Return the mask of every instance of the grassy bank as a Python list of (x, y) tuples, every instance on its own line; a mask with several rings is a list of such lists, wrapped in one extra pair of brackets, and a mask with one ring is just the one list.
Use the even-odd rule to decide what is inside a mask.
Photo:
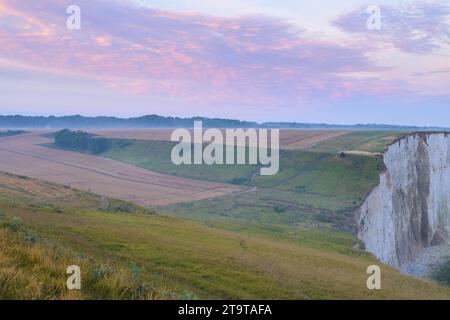
[(247, 193), (230, 195), (218, 198), (160, 208), (164, 212), (168, 212), (185, 217), (212, 220), (229, 220), (262, 224), (267, 228), (269, 224), (275, 229), (277, 224), (293, 225), (304, 222), (333, 224), (339, 228), (347, 230), (351, 228), (353, 210), (361, 204), (371, 189), (378, 184), (379, 174), (383, 167), (381, 158), (361, 155), (295, 150), (290, 151), (282, 150), (280, 154), (280, 169), (278, 174), (273, 176), (258, 176), (258, 166), (231, 165), (187, 165), (177, 166), (172, 163), (170, 156), (174, 143), (162, 141), (147, 141), (111, 139), (112, 148), (100, 155), (116, 160), (136, 165), (154, 171), (177, 176), (205, 180), (240, 184), (257, 188)]
[(399, 137), (403, 136), (407, 132), (391, 131), (355, 131), (344, 136), (337, 137), (321, 143), (311, 148), (312, 151), (334, 153), (338, 153), (348, 151), (358, 151), (376, 153), (383, 153), (388, 145)]
[[(450, 298), (450, 291), (435, 284), (403, 276), (387, 266), (383, 266), (383, 290), (369, 292), (366, 288), (366, 269), (369, 264), (379, 264), (372, 256), (351, 247), (354, 238), (349, 234), (323, 229), (306, 229), (298, 234), (262, 232), (260, 227), (239, 229), (237, 224), (227, 230), (218, 224), (210, 226), (190, 220), (160, 216), (143, 209), (123, 207), (120, 202), (102, 198), (91, 194), (33, 180), (0, 174), (2, 225), (1, 233), (0, 268), (11, 271), (3, 272), (5, 285), (0, 287), (0, 296), (8, 298), (135, 298), (132, 283), (138, 280), (139, 287), (148, 288), (149, 298), (167, 298), (298, 299), (371, 299), (400, 298), (409, 299)], [(76, 297), (64, 290), (66, 265), (80, 263), (85, 273), (84, 290)], [(102, 266), (107, 266), (106, 278), (95, 278), (104, 271), (96, 271)], [(26, 283), (37, 283), (35, 291), (29, 289)], [(11, 180), (16, 181), (11, 191)], [(21, 274), (15, 279), (13, 274)]]
[[(84, 257), (67, 248), (64, 249), (60, 246), (41, 243), (36, 233), (27, 231), (22, 224), (22, 218), (16, 217), (4, 217), (0, 222), (0, 300), (11, 299), (41, 300), (49, 299), (154, 299), (167, 297), (162, 293), (146, 286), (126, 268), (121, 267)], [(67, 267), (75, 264), (82, 269), (82, 290), (67, 290), (66, 283), (67, 277), (66, 273)]]

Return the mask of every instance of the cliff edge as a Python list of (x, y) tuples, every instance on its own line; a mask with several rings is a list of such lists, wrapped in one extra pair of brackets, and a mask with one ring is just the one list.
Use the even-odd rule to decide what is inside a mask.
[(416, 259), (424, 248), (450, 242), (450, 133), (414, 133), (407, 135), (391, 144), (384, 154), (384, 163), (386, 168), (380, 175), (380, 184), (374, 188), (356, 214), (358, 226), (358, 236), (365, 244), (366, 250), (372, 253), (383, 262), (399, 269), (406, 264)]

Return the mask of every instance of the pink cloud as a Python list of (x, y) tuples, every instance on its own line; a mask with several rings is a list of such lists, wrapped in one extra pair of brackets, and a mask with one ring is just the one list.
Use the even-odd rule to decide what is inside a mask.
[(95, 38), (95, 41), (99, 46), (104, 47), (110, 47), (111, 45), (111, 39), (110, 39), (107, 37), (101, 36), (99, 36)]
[(66, 15), (65, 10), (73, 1), (58, 0), (22, 1), (0, 0), (0, 20), (8, 21), (8, 27), (0, 30), (0, 57), (11, 59), (28, 64), (57, 70), (72, 74), (79, 74), (102, 80), (107, 85), (136, 95), (149, 94), (170, 96), (194, 103), (287, 104), (346, 97), (356, 94), (394, 94), (396, 90), (405, 91), (401, 82), (381, 80), (374, 76), (366, 78), (362, 81), (352, 81), (344, 75), (357, 72), (383, 72), (367, 56), (368, 48), (350, 44), (344, 45), (337, 41), (325, 41), (316, 39), (305, 31), (283, 20), (268, 17), (254, 16), (223, 18), (191, 14), (172, 13), (133, 6), (127, 2), (78, 0), (77, 4), (82, 8), (82, 30), (67, 30), (65, 25)]
[(381, 6), (382, 29), (378, 31), (369, 30), (366, 26), (368, 16), (366, 12), (367, 5), (342, 15), (335, 20), (334, 24), (345, 31), (366, 36), (367, 41), (388, 44), (401, 50), (410, 53), (427, 54), (450, 46), (450, 4), (440, 1), (432, 2), (410, 1), (408, 2), (404, 1), (402, 5)]

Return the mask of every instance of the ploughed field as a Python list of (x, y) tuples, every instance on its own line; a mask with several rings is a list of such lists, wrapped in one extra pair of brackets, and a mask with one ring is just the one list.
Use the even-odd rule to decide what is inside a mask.
[(0, 171), (36, 178), (50, 182), (54, 182), (89, 191), (105, 196), (113, 197), (147, 206), (163, 205), (204, 199), (241, 191), (240, 187), (232, 185), (176, 177), (154, 172), (129, 164), (92, 155), (46, 147), (43, 145), (53, 143), (53, 138), (45, 137), (42, 131), (37, 131), (18, 135), (0, 138)]

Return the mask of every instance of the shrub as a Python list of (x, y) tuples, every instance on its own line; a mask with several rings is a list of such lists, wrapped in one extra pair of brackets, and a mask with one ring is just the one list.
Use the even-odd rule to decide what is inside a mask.
[(274, 209), (276, 213), (282, 213), (286, 212), (286, 209), (283, 207), (277, 206), (276, 205)]
[(106, 265), (100, 265), (94, 269), (94, 277), (97, 279), (99, 279), (107, 277), (113, 274), (114, 270), (110, 267)]
[(233, 184), (238, 185), (242, 185), (246, 183), (248, 179), (246, 178), (248, 177), (237, 177), (239, 178), (235, 178), (230, 181), (232, 185)]
[(19, 230), (22, 223), (22, 221), (20, 217), (14, 216), (16, 217), (11, 218), (7, 223), (7, 225), (12, 231), (17, 232)]
[(194, 300), (198, 299), (196, 295), (192, 292), (190, 291), (186, 291), (180, 296), (180, 300)]

